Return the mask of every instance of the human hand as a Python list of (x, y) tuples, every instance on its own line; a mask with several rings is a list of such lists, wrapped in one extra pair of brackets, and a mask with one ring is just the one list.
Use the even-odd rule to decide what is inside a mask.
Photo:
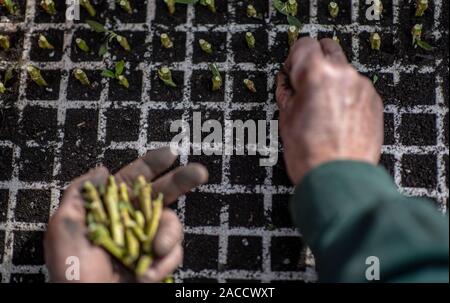
[(379, 160), (383, 138), (383, 108), (381, 99), (374, 88), (371, 81), (357, 72), (348, 62), (339, 44), (330, 39), (323, 39), (319, 41), (308, 37), (298, 40), (291, 49), (284, 66), (285, 72), (278, 74), (277, 83), (276, 97), (280, 113), (280, 132), (284, 146), (284, 155), (288, 174), (294, 184), (298, 184), (306, 173), (315, 167), (327, 162), (335, 160), (355, 160), (377, 164)]
[[(80, 282), (132, 282), (135, 278), (133, 274), (124, 268), (103, 249), (92, 244), (87, 237), (86, 214), (81, 190), (84, 183), (89, 180), (96, 186), (106, 183), (109, 172), (105, 167), (99, 167), (91, 170), (86, 174), (74, 180), (65, 191), (60, 208), (56, 212), (50, 220), (44, 241), (45, 260), (52, 281), (59, 282), (69, 282), (66, 277), (66, 259), (72, 255), (79, 259), (80, 271)], [(153, 193), (163, 193), (165, 206), (172, 203), (181, 195), (206, 182), (208, 177), (208, 171), (200, 164), (189, 164), (183, 167), (179, 167), (161, 176), (172, 164), (177, 157), (168, 148), (163, 148), (150, 151), (147, 154), (121, 169), (115, 176), (117, 183), (124, 182), (129, 186), (130, 199), (132, 196), (131, 187), (135, 179), (140, 175), (153, 182)], [(182, 226), (176, 214), (170, 208), (164, 208), (158, 230), (153, 243), (153, 250), (156, 257), (154, 262), (143, 276), (139, 278), (139, 282), (159, 282), (172, 273), (182, 261), (183, 253), (181, 244), (182, 238)]]

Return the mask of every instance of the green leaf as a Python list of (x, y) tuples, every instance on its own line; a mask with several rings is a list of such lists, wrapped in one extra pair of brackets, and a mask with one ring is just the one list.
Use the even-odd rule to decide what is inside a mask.
[(427, 51), (430, 51), (434, 49), (435, 48), (426, 42), (422, 40), (417, 40), (416, 43), (418, 46)]
[(379, 78), (378, 75), (374, 75), (372, 80), (373, 84), (376, 84)]
[(98, 52), (98, 55), (101, 56), (105, 55), (108, 51), (108, 43), (103, 43), (102, 46), (101, 44)]
[(192, 5), (196, 4), (199, 0), (176, 0), (173, 2), (180, 4), (185, 4), (189, 5), (190, 4), (194, 4)]
[(287, 15), (288, 15), (287, 8), (287, 4), (280, 0), (274, 0), (273, 3), (276, 10), (282, 14)]
[(177, 87), (177, 86), (173, 81), (169, 80), (165, 80), (161, 79), (164, 83), (165, 85), (173, 87)]
[(102, 71), (101, 75), (105, 77), (112, 78), (116, 78), (114, 72), (110, 70), (106, 69)]
[(220, 73), (216, 65), (214, 64), (209, 64), (209, 68), (211, 72), (213, 75), (213, 77), (217, 77), (215, 76), (221, 77)]
[(14, 75), (13, 74), (13, 68), (9, 67), (11, 68), (8, 68), (5, 72), (4, 80), (4, 84), (6, 85), (8, 81), (12, 79)]
[(123, 72), (125, 65), (125, 64), (124, 60), (120, 60), (120, 61), (116, 63), (115, 68), (115, 75), (116, 77), (120, 76)]
[(96, 32), (100, 33), (105, 32), (107, 32), (106, 28), (101, 24), (95, 21), (91, 20), (87, 20), (86, 22), (90, 27), (90, 28)]
[(296, 26), (299, 30), (300, 31), (302, 29), (303, 25), (296, 17), (289, 15), (287, 15), (287, 20), (289, 25), (294, 26)]

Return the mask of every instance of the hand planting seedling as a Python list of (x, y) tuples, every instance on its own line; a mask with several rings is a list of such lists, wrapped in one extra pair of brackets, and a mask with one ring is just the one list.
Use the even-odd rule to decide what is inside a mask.
[(145, 177), (141, 175), (136, 179), (133, 189), (133, 193), (139, 203), (139, 208), (134, 208), (129, 196), (127, 184), (123, 183), (117, 185), (114, 177), (110, 176), (105, 189), (97, 188), (89, 181), (85, 182), (83, 186), (83, 196), (86, 202), (85, 207), (87, 212), (86, 221), (88, 228), (88, 237), (94, 244), (100, 246), (138, 276), (142, 276), (153, 263), (154, 258), (152, 244), (159, 226), (163, 208), (163, 195), (159, 193), (156, 199), (152, 199), (152, 184), (146, 182)]
[(245, 37), (246, 42), (248, 47), (251, 49), (255, 47), (255, 39), (254, 35), (250, 32), (246, 32)]
[(424, 15), (426, 10), (428, 9), (428, 0), (416, 0), (416, 8), (415, 15), (416, 17), (420, 17)]
[(176, 87), (176, 85), (173, 81), (172, 76), (170, 69), (166, 66), (162, 66), (158, 71), (158, 75), (160, 79), (165, 85), (173, 87)]
[(163, 32), (160, 36), (161, 43), (164, 48), (168, 49), (173, 47), (173, 43), (168, 34), (164, 33)]
[(30, 65), (28, 66), (27, 67), (27, 71), (30, 76), (30, 77), (37, 85), (42, 86), (48, 86), (48, 84), (42, 76), (40, 70), (37, 68), (31, 65)]
[(254, 82), (249, 79), (244, 79), (243, 82), (246, 87), (250, 92), (255, 93), (256, 93), (256, 90)]
[(222, 78), (218, 69), (216, 65), (214, 64), (209, 64), (209, 68), (212, 74), (212, 91), (216, 91), (221, 89), (222, 85)]
[(79, 49), (84, 52), (87, 53), (91, 50), (90, 49), (85, 40), (81, 38), (76, 38), (75, 41), (76, 44)]
[(0, 5), (4, 6), (8, 12), (9, 14), (14, 15), (16, 16), (20, 14), (20, 12), (19, 7), (15, 4), (13, 0), (2, 0), (4, 1), (0, 1)]
[(88, 86), (90, 86), (91, 83), (86, 74), (82, 69), (76, 68), (73, 72), (74, 77), (83, 85)]
[(295, 26), (300, 29), (299, 30), (303, 27), (302, 26), (301, 22), (295, 17), (297, 15), (298, 11), (298, 6), (296, 0), (289, 0), (285, 2), (284, 2), (280, 0), (273, 0), (273, 4), (276, 10), (280, 13), (286, 16), (288, 24), (291, 25)]
[(289, 26), (288, 29), (288, 45), (291, 46), (295, 43), (298, 37), (299, 32), (299, 28), (295, 26)]
[(212, 47), (210, 43), (203, 39), (199, 39), (199, 43), (200, 47), (204, 52), (208, 54), (212, 54), (212, 51), (213, 53)]
[(42, 8), (43, 8), (45, 12), (51, 15), (55, 15), (57, 13), (54, 1), (52, 0), (42, 0), (40, 4)]
[(9, 36), (3, 35), (0, 34), (0, 47), (4, 49), (6, 52), (10, 47), (10, 41)]
[(375, 32), (371, 34), (369, 39), (370, 41), (372, 51), (373, 50), (380, 50), (381, 46), (381, 38), (379, 34)]
[(6, 87), (8, 82), (12, 79), (14, 75), (13, 74), (13, 70), (12, 68), (8, 68), (5, 72), (3, 81), (4, 82), (0, 81), (0, 94), (4, 94), (6, 91)]
[(117, 2), (121, 8), (129, 14), (132, 14), (132, 8), (130, 2), (127, 0), (117, 0)]
[(118, 80), (119, 84), (123, 86), (128, 89), (129, 87), (129, 83), (126, 77), (122, 75), (124, 71), (125, 66), (125, 62), (122, 60), (115, 64), (115, 70), (113, 71), (106, 69), (102, 71), (102, 76)]
[(429, 44), (426, 42), (422, 40), (422, 32), (423, 28), (422, 24), (415, 24), (411, 30), (412, 38), (412, 43), (414, 47), (417, 47), (418, 46), (423, 49), (427, 51), (429, 51), (433, 49), (433, 47)]
[(109, 48), (109, 43), (114, 39), (120, 44), (123, 49), (127, 51), (131, 51), (131, 48), (126, 37), (119, 35), (114, 32), (110, 30), (108, 30), (101, 24), (95, 21), (91, 20), (87, 20), (86, 22), (90, 27), (90, 28), (96, 32), (101, 33), (105, 33), (106, 39), (105, 37), (105, 41), (100, 47), (98, 53), (99, 56), (102, 56), (108, 52)]
[(47, 39), (43, 34), (40, 34), (38, 40), (38, 46), (42, 49), (54, 49), (54, 47)]
[(328, 9), (329, 13), (332, 18), (336, 18), (338, 16), (339, 12), (339, 7), (337, 3), (335, 2), (330, 2), (328, 5)]
[(96, 13), (96, 11), (92, 4), (91, 4), (89, 0), (80, 0), (80, 5), (84, 8), (85, 8), (88, 13), (91, 17), (95, 17)]

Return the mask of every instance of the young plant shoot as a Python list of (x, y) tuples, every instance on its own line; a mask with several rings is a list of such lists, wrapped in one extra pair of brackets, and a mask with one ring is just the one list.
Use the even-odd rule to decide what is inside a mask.
[(55, 15), (57, 13), (54, 1), (52, 0), (42, 0), (40, 3), (41, 7), (43, 8), (45, 12), (51, 15)]
[(131, 48), (126, 37), (120, 35), (116, 35), (116, 40), (121, 46), (124, 50), (128, 52), (131, 51)]
[(248, 4), (247, 7), (246, 12), (248, 17), (253, 17), (251, 18), (257, 17), (257, 12), (254, 6), (250, 4)]
[(246, 32), (245, 37), (246, 42), (248, 47), (251, 49), (253, 49), (255, 46), (255, 39), (254, 35), (250, 32)]
[(212, 51), (213, 53), (212, 47), (210, 43), (203, 39), (199, 39), (199, 43), (200, 47), (204, 52), (208, 54), (212, 54)]
[(200, 0), (200, 4), (207, 7), (212, 13), (216, 13), (215, 0)]
[(89, 0), (80, 0), (80, 5), (84, 8), (85, 8), (88, 13), (91, 17), (95, 17), (96, 15), (96, 11), (94, 7), (90, 2)]
[(422, 35), (423, 25), (421, 24), (415, 24), (411, 31), (412, 37), (412, 43), (414, 47), (417, 47), (418, 46), (423, 49), (427, 51), (429, 51), (433, 50), (433, 47), (429, 44), (426, 42), (422, 40)]
[(38, 46), (42, 49), (46, 49), (50, 50), (55, 48), (54, 47), (47, 39), (43, 34), (40, 34), (38, 40)]
[(288, 29), (288, 45), (291, 46), (296, 42), (299, 34), (299, 28), (295, 26), (289, 26)]
[(129, 14), (132, 14), (133, 13), (131, 5), (129, 1), (127, 0), (117, 0), (117, 2), (122, 9)]
[(0, 46), (3, 50), (7, 51), (10, 47), (10, 41), (9, 36), (3, 35), (0, 34)]
[(166, 66), (162, 66), (158, 71), (158, 75), (160, 80), (166, 85), (171, 87), (175, 87), (177, 86), (174, 82), (172, 78), (172, 75), (170, 69)]
[(109, 48), (109, 44), (111, 40), (116, 39), (117, 42), (127, 51), (131, 51), (131, 48), (126, 37), (122, 36), (121, 36), (110, 30), (108, 30), (101, 24), (95, 21), (91, 20), (87, 20), (86, 22), (90, 27), (90, 28), (96, 32), (100, 33), (104, 33), (106, 37), (104, 42), (100, 47), (98, 53), (99, 56), (102, 56), (108, 52)]
[(288, 0), (286, 5), (287, 9), (287, 13), (292, 16), (296, 16), (298, 12), (298, 5), (296, 0)]
[(428, 9), (428, 0), (416, 0), (416, 8), (415, 15), (416, 17), (420, 17), (424, 15), (426, 10)]
[(244, 79), (243, 82), (246, 87), (250, 92), (255, 93), (256, 93), (256, 90), (255, 85), (253, 81), (247, 78), (248, 79)]
[(162, 33), (160, 36), (161, 43), (164, 48), (168, 49), (173, 47), (173, 43), (171, 39), (170, 38), (167, 33)]
[(381, 38), (379, 34), (375, 32), (371, 34), (369, 40), (370, 40), (371, 48), (372, 50), (376, 50), (379, 51), (381, 47)]
[(212, 74), (212, 91), (216, 91), (221, 89), (222, 85), (222, 78), (218, 69), (216, 65), (214, 64), (209, 64), (209, 68)]
[(91, 83), (86, 74), (82, 69), (76, 68), (73, 72), (74, 77), (83, 85), (88, 86), (90, 86)]
[(281, 0), (273, 0), (273, 4), (276, 10), (280, 13), (286, 16), (288, 24), (294, 26), (295, 26), (300, 29), (299, 30), (303, 27), (302, 26), (301, 22), (295, 17), (297, 15), (298, 11), (298, 6), (296, 0), (289, 0), (285, 2)]
[(384, 7), (381, 0), (374, 0), (374, 11), (375, 15), (379, 16), (380, 17), (381, 17), (383, 13)]
[(6, 92), (6, 88), (4, 84), (3, 85), (2, 81), (0, 81), (0, 94), (4, 94)]
[(118, 80), (119, 84), (128, 89), (129, 87), (129, 83), (127, 79), (123, 74), (125, 66), (125, 62), (123, 60), (119, 61), (115, 64), (115, 70), (113, 71), (106, 69), (102, 71), (102, 76)]
[(338, 16), (339, 12), (339, 7), (337, 3), (335, 2), (330, 2), (328, 5), (328, 9), (329, 13), (332, 18), (336, 18)]
[(0, 83), (0, 94), (4, 94), (5, 93), (7, 89), (6, 88), (8, 82), (14, 77), (13, 72), (13, 68), (11, 67), (5, 71), (3, 82), (1, 80)]
[(14, 15), (16, 16), (20, 14), (20, 12), (19, 8), (15, 3), (13, 0), (6, 0), (2, 1), (4, 2), (0, 1), (0, 5), (2, 5), (5, 7), (9, 14)]
[(87, 53), (91, 50), (90, 49), (85, 40), (81, 38), (76, 38), (75, 41), (76, 44), (79, 49), (84, 52)]
[(48, 86), (48, 84), (42, 76), (40, 70), (37, 68), (31, 65), (27, 66), (27, 71), (30, 77), (37, 85), (42, 86)]

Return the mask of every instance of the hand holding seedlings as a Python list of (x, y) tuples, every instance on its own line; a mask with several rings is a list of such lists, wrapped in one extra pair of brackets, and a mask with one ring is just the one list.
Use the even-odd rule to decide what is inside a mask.
[(85, 8), (88, 13), (91, 17), (95, 17), (96, 13), (96, 11), (92, 4), (91, 4), (89, 0), (80, 0), (80, 5), (84, 8)]
[(173, 47), (173, 43), (171, 39), (170, 38), (167, 33), (162, 33), (160, 37), (161, 43), (164, 48), (168, 49)]
[(31, 65), (27, 66), (27, 71), (30, 77), (37, 85), (42, 86), (48, 86), (48, 84), (42, 76), (40, 70), (37, 68)]
[(76, 44), (79, 49), (84, 52), (87, 53), (91, 50), (90, 49), (85, 40), (81, 38), (76, 38), (75, 41)]
[(20, 14), (19, 7), (15, 4), (13, 0), (5, 0), (2, 2), (0, 1), (1, 2), (0, 5), (3, 5), (7, 10), (9, 14), (14, 15), (16, 16)]
[(370, 35), (370, 39), (371, 49), (374, 50), (380, 50), (381, 46), (381, 38), (379, 34), (375, 32)]
[(246, 42), (248, 47), (251, 49), (255, 47), (255, 39), (254, 35), (250, 32), (246, 32), (245, 37)]
[(122, 75), (124, 71), (125, 66), (125, 62), (122, 60), (115, 64), (115, 70), (114, 72), (110, 70), (106, 69), (102, 71), (102, 76), (110, 78), (117, 79), (119, 83), (119, 84), (128, 89), (129, 87), (129, 83), (126, 77)]
[(250, 92), (255, 93), (256, 93), (256, 89), (253, 81), (249, 79), (244, 79), (243, 82), (246, 87)]
[(289, 46), (292, 46), (297, 40), (299, 32), (299, 28), (295, 26), (289, 26), (288, 29), (288, 42)]
[(45, 12), (51, 15), (55, 15), (57, 13), (54, 1), (52, 0), (42, 0), (40, 4), (42, 8), (43, 8)]
[(127, 0), (117, 0), (117, 2), (121, 8), (129, 14), (132, 14), (132, 8), (130, 2)]
[(47, 39), (43, 34), (40, 34), (38, 40), (38, 44), (39, 48), (44, 49), (54, 49), (54, 47)]
[(173, 81), (172, 76), (170, 69), (166, 66), (162, 66), (158, 71), (158, 75), (160, 79), (165, 85), (173, 87), (176, 87), (176, 85)]
[(73, 72), (74, 77), (83, 85), (88, 86), (90, 86), (91, 83), (86, 74), (82, 69), (76, 68)]
[(337, 3), (335, 2), (330, 2), (328, 5), (328, 9), (329, 13), (332, 18), (336, 18), (338, 16), (339, 12), (339, 7)]
[(204, 52), (208, 54), (212, 54), (212, 51), (213, 53), (212, 47), (210, 43), (203, 39), (199, 39), (199, 43), (200, 47)]
[(428, 9), (428, 0), (416, 0), (416, 8), (415, 15), (416, 17), (420, 17), (424, 15), (426, 10)]
[(222, 85), (222, 78), (218, 69), (216, 65), (214, 64), (209, 64), (209, 68), (212, 74), (212, 91), (216, 91), (221, 89)]
[(10, 41), (9, 36), (3, 35), (0, 34), (0, 46), (3, 50), (7, 51), (10, 47)]

